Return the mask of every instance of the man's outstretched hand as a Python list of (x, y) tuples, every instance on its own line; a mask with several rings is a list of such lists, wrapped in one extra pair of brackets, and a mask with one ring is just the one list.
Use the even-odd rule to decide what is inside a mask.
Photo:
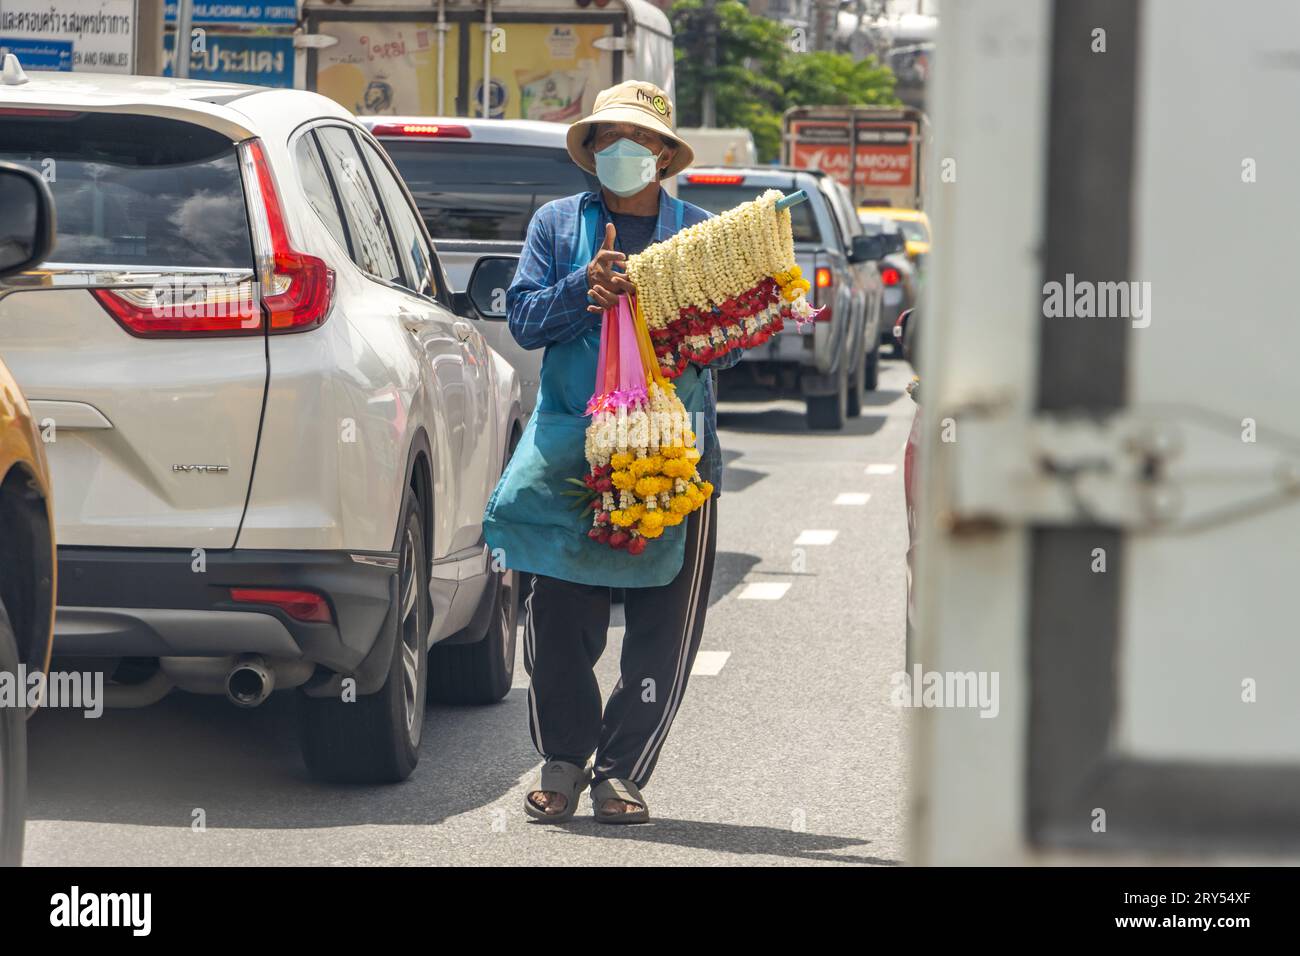
[(613, 249), (616, 233), (614, 223), (607, 223), (605, 237), (603, 244), (587, 267), (588, 295), (590, 302), (586, 310), (596, 314), (616, 306), (619, 295), (634, 293), (634, 287), (622, 272), (615, 271), (615, 266), (626, 261), (626, 255)]

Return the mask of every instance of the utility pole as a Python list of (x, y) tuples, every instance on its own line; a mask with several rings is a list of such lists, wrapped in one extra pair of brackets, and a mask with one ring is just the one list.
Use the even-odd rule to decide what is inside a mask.
[(716, 107), (714, 83), (714, 75), (717, 65), (717, 26), (715, 0), (705, 0), (704, 5), (705, 20), (703, 37), (704, 43), (704, 78), (701, 107), (701, 125), (706, 128), (716, 127)]
[(164, 62), (163, 52), (164, 12), (164, 0), (137, 0), (136, 43), (134, 65), (134, 73), (138, 75), (158, 76), (162, 74)]
[(177, 0), (177, 15), (176, 32), (174, 40), (173, 77), (178, 78), (188, 78), (190, 63), (190, 47), (192, 40), (192, 0)]
[(814, 16), (815, 50), (833, 52), (835, 43), (836, 29), (838, 21), (838, 5), (837, 0), (814, 0), (815, 9)]

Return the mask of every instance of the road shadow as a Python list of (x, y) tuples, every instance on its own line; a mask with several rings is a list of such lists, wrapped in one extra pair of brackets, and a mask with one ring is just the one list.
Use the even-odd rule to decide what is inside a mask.
[(767, 477), (769, 473), (731, 465), (724, 465), (722, 476), (722, 492), (741, 492)]
[(426, 711), (420, 763), (407, 782), (388, 785), (332, 785), (310, 778), (297, 748), (295, 699), (291, 692), (277, 693), (256, 710), (239, 710), (220, 698), (176, 693), (150, 708), (108, 710), (98, 719), (86, 720), (76, 711), (39, 712), (29, 725), (29, 819), (131, 824), (173, 827), (191, 825), (195, 808), (203, 808), (207, 828), (314, 828), (368, 824), (431, 824), (491, 803), (510, 790), (537, 761), (527, 736), (526, 691), (513, 689), (501, 703), (482, 707), (431, 706)]
[(904, 390), (890, 389), (870, 391), (865, 394), (863, 403), (864, 407), (876, 407), (887, 406), (893, 403), (906, 394)]
[(623, 826), (600, 824), (589, 818), (578, 818), (572, 823), (556, 829), (567, 835), (660, 844), (686, 848), (743, 855), (776, 856), (789, 859), (877, 866), (902, 866), (901, 861), (860, 854), (842, 854), (835, 851), (867, 846), (871, 840), (794, 831), (786, 828), (662, 818), (655, 818), (646, 824)]
[[(870, 436), (881, 430), (887, 422), (889, 416), (868, 414), (846, 419), (842, 430), (812, 430), (807, 425), (804, 411), (789, 407), (775, 407), (765, 404), (751, 410), (732, 404), (727, 411), (718, 413), (718, 429), (744, 433), (777, 434), (810, 439), (845, 436)], [(893, 392), (894, 398), (878, 403), (883, 405), (896, 399), (899, 393)]]
[(715, 552), (713, 573), (707, 605), (711, 607), (743, 583), (746, 576), (762, 559), (756, 555), (740, 552), (719, 551)]

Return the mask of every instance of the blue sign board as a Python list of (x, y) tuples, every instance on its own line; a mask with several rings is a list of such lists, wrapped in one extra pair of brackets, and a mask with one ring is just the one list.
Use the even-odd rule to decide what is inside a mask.
[[(193, 0), (191, 17), (193, 25), (220, 24), (248, 26), (293, 26), (297, 20), (297, 10), (294, 0), (231, 0)], [(167, 0), (165, 7), (165, 21), (170, 24), (176, 23), (178, 3), (174, 0)]]
[(24, 68), (34, 70), (71, 71), (73, 59), (73, 41), (30, 39), (16, 39), (0, 37), (0, 54), (9, 53), (16, 55)]
[[(210, 32), (205, 35), (205, 51), (191, 53), (190, 79), (238, 83), (281, 88), (292, 88), (294, 79), (294, 50), (291, 36), (216, 35)], [(175, 34), (167, 33), (164, 38), (165, 65), (164, 75), (173, 76)]]

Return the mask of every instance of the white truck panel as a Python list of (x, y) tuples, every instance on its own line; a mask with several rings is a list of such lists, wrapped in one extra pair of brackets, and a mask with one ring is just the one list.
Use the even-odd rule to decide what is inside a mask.
[[(955, 179), (932, 175), (929, 202), (936, 238), (921, 374), (925, 384), (914, 660), (924, 672), (994, 674), (1000, 678), (995, 715), (950, 706), (916, 710), (912, 861), (931, 864), (1115, 863), (1211, 857), (1224, 862), (1296, 849), (1300, 703), (1277, 681), (1300, 668), (1293, 632), (1293, 542), (1300, 531), (1300, 438), (1292, 421), (1300, 389), (1288, 366), (1297, 349), (1294, 224), (1284, 212), (1300, 203), (1300, 182), (1265, 171), (1297, 153), (1294, 125), (1282, 121), (1295, 94), (1277, 38), (1296, 34), (1300, 11), (1278, 0), (1228, 16), (1207, 1), (1146, 0), (1139, 6), (990, 0), (945, 7), (934, 92), (935, 163), (954, 162)], [(1144, 305), (1114, 319), (1052, 315), (1045, 285), (1076, 256), (1083, 281), (1137, 283)], [(1150, 471), (1134, 475), (1115, 436), (1133, 417), (1150, 419), (1166, 440), (1147, 451)], [(1053, 92), (1075, 93), (1102, 70), (1134, 71), (1128, 87), (1102, 91), (1087, 110)], [(1061, 123), (1062, 115), (1116, 132), (1109, 148)], [(1107, 51), (1079, 52), (1106, 16), (1114, 20)], [(1109, 569), (1097, 569), (1097, 541), (1108, 544)], [(1204, 71), (1208, 50), (1215, 51), (1214, 81)], [(1089, 465), (1080, 449), (1102, 455)]]
[[(935, 161), (957, 158), (957, 182), (943, 183), (933, 176), (927, 205), (937, 242), (931, 262), (931, 312), (941, 329), (928, 329), (921, 374), (926, 383), (926, 443), (921, 450), (923, 539), (935, 543), (918, 551), (918, 660), (926, 670), (994, 670), (1001, 673), (999, 718), (983, 719), (974, 711), (916, 710), (912, 850), (914, 862), (956, 864), (1014, 861), (1020, 840), (1022, 754), (1021, 737), (1026, 703), (1019, 675), (1024, 652), (1025, 603), (1021, 586), (1026, 558), (1025, 535), (1017, 531), (965, 542), (935, 541), (938, 469), (942, 409), (991, 395), (1003, 396), (1018, 414), (1030, 414), (1040, 281), (1035, 249), (1040, 237), (1042, 166), (1050, 5), (1046, 1), (995, 0), (977, 5), (953, 5), (944, 12), (945, 47), (934, 77)], [(1004, 109), (1006, 90), (1015, 87), (1025, 98), (1017, 110)], [(987, 241), (994, 223), (1008, 242)]]

